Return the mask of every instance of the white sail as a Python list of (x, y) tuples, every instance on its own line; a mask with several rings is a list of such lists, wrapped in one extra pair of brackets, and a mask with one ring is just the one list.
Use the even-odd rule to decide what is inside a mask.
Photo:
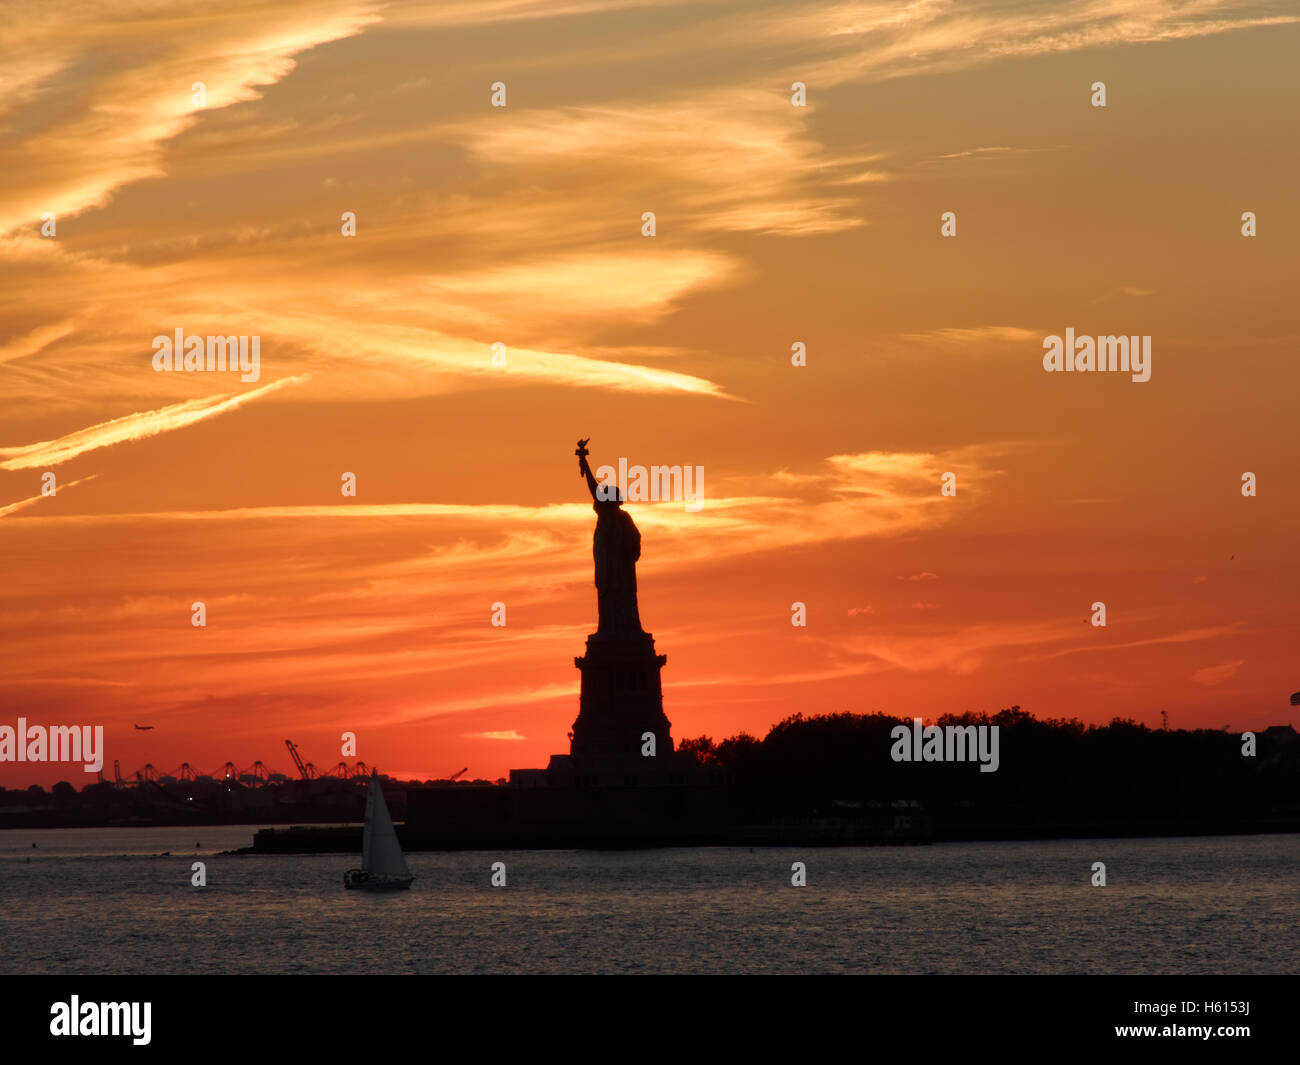
[(376, 876), (401, 877), (410, 876), (377, 776), (372, 776), (367, 799), (363, 837), (362, 869)]

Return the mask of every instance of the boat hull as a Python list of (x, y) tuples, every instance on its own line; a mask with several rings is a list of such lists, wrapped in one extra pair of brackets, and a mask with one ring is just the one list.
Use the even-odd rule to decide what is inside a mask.
[(361, 870), (349, 870), (344, 876), (344, 888), (368, 891), (396, 891), (409, 889), (414, 877), (399, 877), (379, 876), (367, 873)]

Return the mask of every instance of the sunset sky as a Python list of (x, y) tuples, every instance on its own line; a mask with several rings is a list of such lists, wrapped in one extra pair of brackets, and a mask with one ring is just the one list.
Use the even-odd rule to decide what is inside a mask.
[[(596, 625), (591, 506), (572, 451), (588, 435), (594, 463), (702, 465), (705, 504), (629, 503), (641, 533), (640, 616), (664, 654), (665, 710), (676, 738), (765, 731), (787, 714), (850, 711), (925, 716), (1019, 705), (1034, 714), (1248, 729), (1296, 719), (1286, 697), (1300, 687), (1297, 304), (1300, 275), (1300, 15), (1291, 0), (623, 3), (616, 0), (442, 0), (438, 3), (86, 1), (4, 5), (0, 68), (0, 723), (104, 724), (106, 769), (265, 763), (291, 773), (285, 737), (320, 767), (339, 761), (341, 731), (358, 733), (357, 756), (397, 777), (498, 777), (566, 751), (580, 686), (573, 660)], [(1044, 373), (1043, 337), (1077, 332), (1152, 336), (1152, 376)], [(184, 333), (260, 336), (260, 375), (154, 372), (152, 339)], [(78, 766), (1, 764), (0, 786), (91, 780)], [(942, 212), (956, 212), (957, 236), (940, 236)], [(1107, 627), (1089, 624), (1093, 601), (1106, 603)], [(793, 602), (807, 604), (807, 628), (791, 626)], [(944, 471), (957, 473), (957, 495), (939, 495)]]

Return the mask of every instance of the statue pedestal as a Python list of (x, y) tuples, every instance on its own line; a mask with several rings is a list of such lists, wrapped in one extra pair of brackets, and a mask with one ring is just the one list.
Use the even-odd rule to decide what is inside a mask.
[(664, 714), (660, 673), (667, 655), (656, 654), (652, 634), (642, 633), (637, 635), (609, 637), (596, 634), (588, 635), (585, 656), (575, 658), (575, 665), (581, 672), (580, 712), (573, 726), (571, 755), (576, 758), (641, 758), (644, 734), (648, 732), (655, 735), (656, 757), (673, 753), (669, 721)]

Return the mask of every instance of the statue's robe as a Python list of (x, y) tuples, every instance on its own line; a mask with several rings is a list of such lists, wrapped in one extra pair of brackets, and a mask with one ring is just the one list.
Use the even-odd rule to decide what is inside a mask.
[(597, 501), (593, 507), (598, 516), (593, 542), (595, 565), (595, 580), (598, 596), (598, 635), (612, 637), (636, 636), (643, 634), (638, 613), (635, 565), (640, 555), (640, 534), (631, 516), (616, 503)]

